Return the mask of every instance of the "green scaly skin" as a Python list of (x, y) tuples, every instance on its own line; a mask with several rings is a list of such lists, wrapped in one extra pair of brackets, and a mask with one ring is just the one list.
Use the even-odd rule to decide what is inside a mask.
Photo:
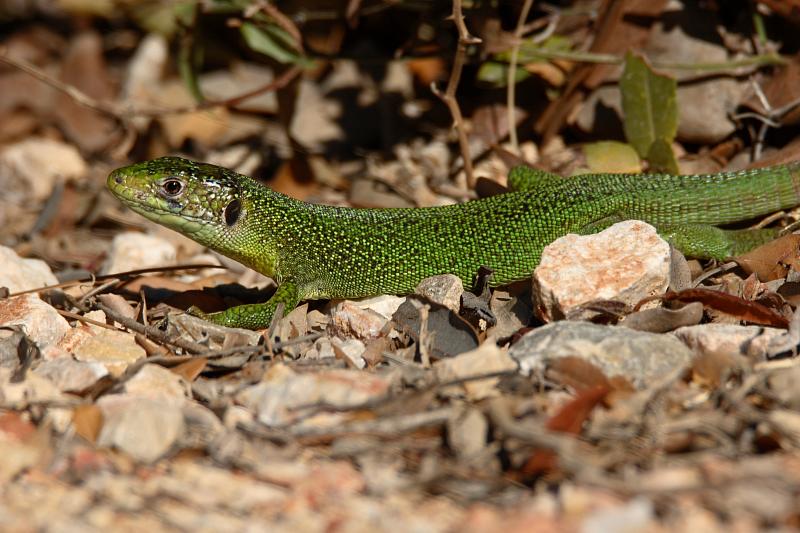
[(748, 250), (777, 236), (777, 230), (722, 230), (713, 226), (744, 220), (800, 204), (800, 163), (738, 172), (688, 176), (613, 174), (587, 175), (565, 178), (526, 167), (516, 167), (508, 178), (513, 192), (445, 207), (398, 209), (359, 209), (314, 205), (294, 200), (230, 170), (168, 156), (114, 170), (107, 179), (110, 192), (135, 211), (276, 280), (280, 288), (267, 303), (241, 306), (202, 316), (218, 324), (255, 329), (267, 327), (280, 301), (288, 312), (301, 300), (327, 298), (354, 298), (374, 295), (411, 293), (423, 278), (444, 273), (457, 274), (468, 286), (481, 265), (494, 269), (493, 286), (530, 278), (545, 246), (566, 233), (592, 234), (624, 219), (640, 219), (649, 223), (688, 256), (723, 259)]

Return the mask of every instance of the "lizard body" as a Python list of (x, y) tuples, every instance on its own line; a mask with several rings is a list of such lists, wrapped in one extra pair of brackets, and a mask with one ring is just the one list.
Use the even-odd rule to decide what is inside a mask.
[(722, 230), (714, 226), (744, 220), (800, 204), (800, 162), (760, 169), (701, 175), (677, 176), (672, 175), (596, 174), (565, 178), (530, 168), (518, 167), (508, 176), (513, 192), (454, 205), (428, 208), (360, 209), (307, 204), (276, 192), (247, 177), (224, 168), (168, 156), (114, 170), (106, 183), (113, 194), (136, 212), (275, 279), (280, 288), (267, 303), (240, 306), (204, 316), (215, 323), (255, 329), (267, 326), (279, 301), (291, 310), (300, 300), (323, 298), (352, 298), (382, 294), (409, 294), (424, 277), (452, 272), (469, 285), (481, 265), (493, 269), (492, 285), (502, 285), (530, 277), (546, 245), (567, 233), (591, 234), (624, 219), (639, 219), (655, 225), (659, 233), (688, 255), (722, 259), (743, 252), (777, 236), (777, 230)]

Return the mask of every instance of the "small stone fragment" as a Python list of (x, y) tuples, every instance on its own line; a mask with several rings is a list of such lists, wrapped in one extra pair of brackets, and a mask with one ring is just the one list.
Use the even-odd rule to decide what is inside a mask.
[(87, 171), (87, 165), (76, 148), (72, 145), (46, 138), (30, 138), (5, 147), (0, 153), (0, 190), (3, 190), (4, 199), (9, 200), (16, 197), (25, 198), (26, 203), (32, 201), (39, 202), (46, 200), (52, 193), (56, 183), (69, 179), (83, 178)]
[(473, 408), (468, 408), (458, 417), (448, 421), (447, 427), (448, 443), (460, 459), (468, 462), (477, 457), (487, 448), (487, 436), (489, 428), (488, 422), (484, 414), (479, 409)]
[(433, 302), (447, 307), (457, 314), (460, 312), (461, 296), (464, 291), (463, 283), (459, 277), (452, 274), (443, 274), (424, 279), (416, 286), (415, 293), (424, 297)]
[(65, 398), (52, 382), (47, 379), (32, 372), (26, 373), (22, 381), (15, 380), (15, 373), (10, 369), (0, 367), (0, 402), (4, 409), (24, 409), (32, 404), (64, 401)]
[(166, 402), (176, 402), (181, 404), (191, 396), (191, 387), (184, 378), (168, 369), (156, 364), (144, 364), (133, 377), (125, 382), (124, 391), (131, 394)]
[(489, 377), (481, 379), (468, 380), (468, 378), (502, 372), (512, 372), (518, 369), (518, 363), (512, 359), (507, 352), (498, 347), (494, 342), (485, 342), (477, 348), (471, 351), (438, 361), (433, 366), (434, 374), (439, 383), (467, 379), (464, 383), (450, 387), (446, 391), (452, 394), (465, 394), (470, 400), (478, 401), (497, 394), (496, 385), (500, 377)]
[(0, 245), (0, 287), (7, 287), (11, 293), (14, 293), (58, 284), (58, 281), (47, 264), (43, 260), (19, 257), (13, 249)]
[[(79, 361), (98, 362), (104, 365), (112, 375), (118, 376), (131, 364), (140, 359), (146, 357), (146, 351), (137, 344), (133, 335), (121, 331), (107, 329), (92, 325), (82, 325), (70, 330), (68, 334), (62, 339), (58, 346), (62, 349), (72, 354)], [(86, 315), (102, 322), (105, 318), (103, 312), (91, 312)]]
[[(271, 427), (281, 427), (298, 420), (305, 424), (304, 414), (318, 404), (323, 404), (343, 408), (360, 404), (387, 393), (391, 380), (381, 376), (368, 374), (355, 370), (333, 370), (307, 374), (298, 374), (285, 365), (276, 364), (265, 374), (262, 382), (246, 388), (235, 396), (237, 403), (255, 411), (260, 422)], [(337, 417), (332, 416), (325, 419), (332, 423), (336, 423)]]
[(97, 362), (87, 362), (77, 361), (68, 356), (44, 361), (33, 372), (48, 379), (62, 392), (81, 394), (89, 390), (110, 374), (104, 366)]
[(108, 257), (102, 269), (102, 274), (111, 274), (152, 267), (170, 266), (175, 264), (176, 254), (175, 246), (171, 243), (158, 237), (137, 232), (124, 232), (115, 236), (112, 242)]
[(740, 356), (744, 356), (755, 362), (764, 360), (767, 354), (770, 343), (785, 333), (783, 329), (762, 327), (753, 325), (748, 326), (732, 324), (713, 324), (713, 323), (682, 327), (676, 330), (672, 334), (679, 339), (698, 355), (717, 354)]
[(42, 350), (61, 341), (71, 329), (67, 321), (58, 313), (56, 309), (41, 300), (34, 294), (30, 293), (14, 297), (0, 300), (0, 326), (21, 326), (26, 335)]
[(136, 460), (147, 463), (154, 462), (166, 454), (173, 446), (184, 432), (184, 420), (181, 408), (174, 404), (131, 395), (126, 398), (124, 403), (116, 405), (113, 410), (106, 411), (104, 399), (119, 395), (112, 395), (97, 401), (103, 411), (105, 421), (97, 442), (99, 446), (114, 447), (126, 453)]
[(588, 302), (600, 299), (621, 301), (633, 305), (643, 298), (664, 292), (669, 281), (670, 251), (669, 244), (658, 236), (654, 227), (640, 221), (630, 220), (618, 223), (599, 233), (586, 236), (570, 234), (558, 239), (544, 249), (540, 263), (533, 273), (533, 297), (535, 312), (546, 322), (565, 317), (570, 310)]
[(354, 337), (364, 340), (377, 337), (380, 335), (383, 328), (389, 320), (387, 317), (371, 309), (364, 309), (356, 305), (356, 302), (347, 301), (343, 301), (334, 308), (332, 315), (331, 327), (336, 334), (345, 337)]
[(785, 407), (800, 411), (800, 366), (792, 366), (770, 374), (767, 381), (772, 392)]
[(584, 322), (561, 321), (535, 329), (523, 336), (509, 351), (509, 355), (519, 362), (521, 372), (542, 374), (552, 360), (567, 357), (580, 357), (600, 368), (609, 379), (618, 376), (624, 377), (638, 389), (644, 388), (650, 383), (688, 365), (694, 355), (685, 345), (672, 335), (641, 332), (625, 328), (598, 325)]
[(357, 339), (349, 339), (345, 340), (334, 337), (331, 340), (334, 353), (339, 357), (343, 358), (350, 366), (360, 369), (366, 368), (366, 362), (362, 356), (365, 352), (366, 348), (363, 342)]

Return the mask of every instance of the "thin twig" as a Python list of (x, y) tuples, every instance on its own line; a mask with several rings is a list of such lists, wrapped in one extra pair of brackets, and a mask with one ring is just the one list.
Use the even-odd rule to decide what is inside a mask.
[(66, 318), (89, 324), (106, 329), (117, 331), (124, 331), (121, 329), (101, 322), (81, 315), (64, 310), (58, 309), (57, 312), (62, 316)]
[(135, 332), (140, 333), (148, 337), (173, 346), (179, 347), (195, 354), (201, 354), (208, 351), (208, 347), (201, 344), (178, 337), (174, 338), (157, 328), (144, 325), (132, 319), (117, 312), (108, 306), (94, 300), (92, 306), (103, 311), (107, 316), (127, 328)]
[(475, 185), (475, 181), (472, 162), (466, 130), (460, 108), (456, 98), (456, 92), (465, 61), (467, 45), (481, 43), (481, 40), (471, 35), (466, 27), (462, 11), (461, 0), (453, 0), (453, 9), (451, 17), (455, 24), (459, 34), (456, 54), (447, 87), (444, 93), (439, 90), (434, 81), (431, 85), (431, 91), (446, 104), (451, 114), (457, 133), (468, 187), (472, 189)]
[(230, 98), (219, 100), (207, 100), (183, 107), (169, 108), (164, 107), (136, 108), (129, 105), (124, 105), (98, 100), (88, 95), (76, 87), (54, 78), (26, 60), (9, 57), (6, 47), (0, 47), (0, 61), (25, 72), (37, 79), (72, 98), (75, 102), (86, 107), (114, 118), (123, 123), (135, 117), (158, 117), (169, 115), (193, 113), (215, 107), (235, 107), (244, 101), (264, 93), (279, 90), (293, 81), (302, 71), (301, 67), (295, 66), (287, 70), (277, 78), (262, 86), (242, 94)]
[(119, 281), (142, 274), (157, 272), (170, 272), (184, 270), (194, 270), (208, 268), (213, 268), (224, 269), (228, 267), (218, 265), (208, 264), (192, 264), (188, 265), (178, 265), (166, 267), (153, 267), (97, 276), (93, 275), (87, 278), (69, 281), (53, 285), (40, 287), (17, 292), (10, 294), (9, 297), (13, 297), (31, 293), (36, 293), (49, 290), (65, 288), (88, 283), (93, 284), (100, 281), (113, 280)]
[(532, 6), (533, 0), (525, 0), (514, 33), (514, 43), (511, 52), (510, 62), (508, 68), (507, 91), (507, 117), (509, 132), (509, 138), (512, 150), (516, 155), (520, 154), (516, 128), (515, 103), (516, 71), (519, 52), (525, 22)]

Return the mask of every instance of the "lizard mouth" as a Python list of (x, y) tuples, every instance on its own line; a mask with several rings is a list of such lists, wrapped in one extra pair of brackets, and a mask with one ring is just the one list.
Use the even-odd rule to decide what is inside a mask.
[(177, 202), (165, 201), (148, 191), (127, 185), (124, 176), (114, 170), (107, 179), (107, 185), (110, 192), (129, 208), (143, 216), (153, 221), (167, 226), (182, 232), (195, 233), (211, 224), (206, 217), (191, 213)]

